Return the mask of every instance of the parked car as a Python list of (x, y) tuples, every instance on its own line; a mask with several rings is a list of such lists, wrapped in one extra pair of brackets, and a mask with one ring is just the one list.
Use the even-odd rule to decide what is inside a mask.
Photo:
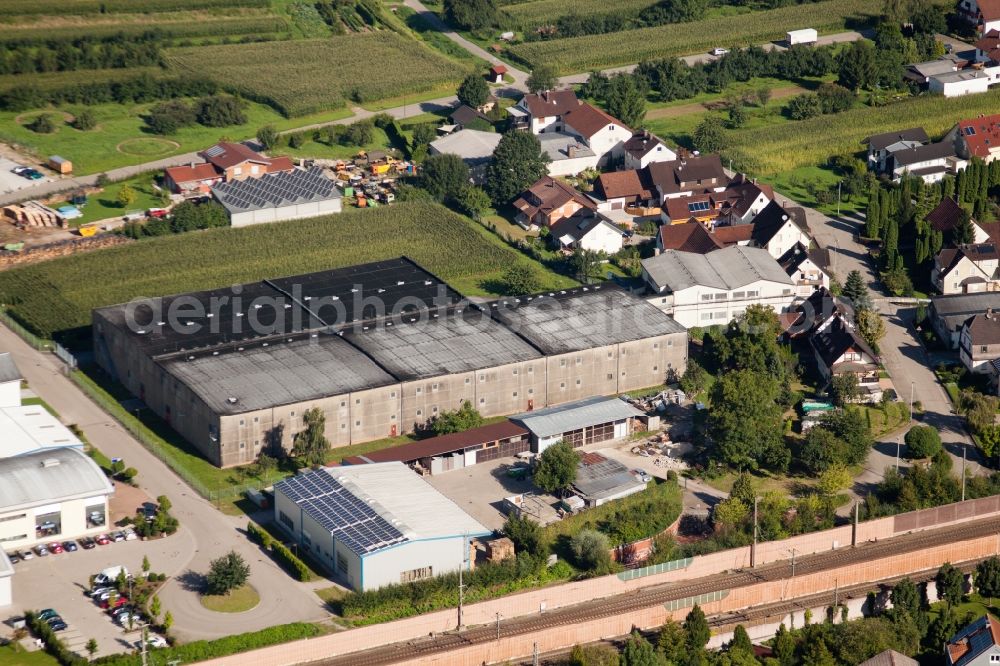
[(126, 596), (120, 595), (115, 598), (113, 604), (111, 601), (111, 597), (109, 596), (100, 602), (100, 607), (103, 609), (115, 609), (128, 604), (129, 600)]
[(55, 615), (43, 620), (51, 626), (56, 623), (61, 623), (65, 621), (59, 615)]
[(35, 546), (34, 550), (37, 555), (41, 557), (47, 556), (50, 553), (45, 545), (40, 544)]
[(110, 535), (112, 540), (116, 542), (126, 541), (126, 536), (124, 532), (120, 531), (115, 531)]
[[(163, 636), (152, 634), (147, 637), (146, 642), (147, 647), (154, 648), (164, 648), (168, 646), (167, 640)], [(137, 641), (135, 644), (137, 649), (142, 649), (142, 641)]]
[(71, 540), (67, 540), (62, 543), (63, 549), (68, 552), (74, 552), (78, 550), (78, 546), (77, 543)]
[(633, 469), (632, 474), (642, 482), (647, 483), (651, 480), (651, 476), (643, 470), (639, 469)]
[(114, 589), (114, 588), (107, 586), (99, 586), (91, 590), (90, 595), (92, 598), (96, 599)]
[(46, 531), (55, 530), (57, 526), (55, 522), (51, 521), (45, 521), (36, 526), (36, 531)]
[(98, 545), (106, 545), (112, 542), (107, 534), (100, 534), (94, 539)]
[(93, 595), (92, 598), (101, 608), (106, 608), (105, 604), (112, 595), (117, 595), (118, 593), (115, 588), (107, 588), (102, 591)]
[(24, 549), (19, 553), (22, 560), (29, 560), (34, 558), (33, 552), (29, 549)]
[(57, 632), (62, 631), (68, 628), (68, 626), (63, 620), (59, 619), (48, 623), (50, 627), (53, 632)]
[(97, 545), (94, 539), (90, 537), (84, 537), (79, 540), (79, 544), (85, 549), (92, 549)]
[(126, 612), (130, 612), (134, 611), (134, 607), (126, 604), (122, 604), (108, 610), (109, 616), (116, 617), (122, 613)]
[(126, 613), (122, 613), (115, 618), (115, 620), (120, 626), (127, 627), (131, 623), (135, 624), (141, 622), (141, 618), (138, 614)]
[(729, 52), (728, 49), (720, 47), (714, 47), (710, 52), (711, 55), (716, 56), (721, 56), (725, 55)]
[(51, 618), (60, 616), (55, 610), (51, 608), (47, 608), (40, 611), (37, 615), (38, 619), (45, 621)]
[(55, 554), (59, 554), (63, 553), (65, 549), (63, 547), (59, 542), (53, 542), (49, 544), (48, 543), (47, 547), (50, 553)]
[(15, 564), (21, 561), (20, 554), (16, 551), (12, 552), (7, 555), (9, 561), (13, 564)]
[(125, 540), (134, 540), (139, 539), (135, 531), (132, 527), (126, 527), (123, 531), (125, 536)]
[(31, 180), (39, 180), (45, 177), (41, 172), (31, 168), (29, 168), (21, 174)]
[(29, 168), (23, 165), (19, 165), (12, 168), (11, 172), (15, 174), (20, 175)]

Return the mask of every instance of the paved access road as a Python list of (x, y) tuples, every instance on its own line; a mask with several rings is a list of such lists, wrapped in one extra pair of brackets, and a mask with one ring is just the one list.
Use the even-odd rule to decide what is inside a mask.
[[(267, 557), (239, 531), (246, 526), (247, 518), (226, 516), (194, 492), (162, 462), (151, 454), (116, 422), (85, 396), (63, 373), (63, 366), (55, 356), (35, 351), (8, 329), (0, 325), (0, 350), (10, 351), (31, 388), (59, 413), (64, 423), (78, 425), (93, 444), (110, 457), (122, 457), (128, 465), (139, 470), (138, 484), (150, 496), (168, 495), (173, 505), (172, 513), (180, 520), (181, 528), (175, 536), (153, 543), (163, 548), (151, 558), (157, 570), (167, 573), (171, 578), (160, 593), (164, 611), (171, 611), (175, 620), (173, 632), (184, 640), (214, 638), (296, 621), (319, 621), (330, 617), (308, 585), (297, 583)], [(253, 610), (237, 614), (214, 613), (203, 608), (190, 584), (208, 570), (209, 562), (231, 550), (239, 552), (251, 566), (251, 582), (260, 594), (261, 603)], [(34, 599), (32, 604), (39, 607), (56, 605), (59, 599)]]

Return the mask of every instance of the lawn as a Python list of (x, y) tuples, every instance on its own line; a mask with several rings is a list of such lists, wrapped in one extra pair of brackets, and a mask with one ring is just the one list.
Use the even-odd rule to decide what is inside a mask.
[(535, 265), (546, 289), (563, 288), (576, 284), (571, 279), (551, 272), (513, 249), (480, 225), (435, 204), (409, 203), (374, 209), (350, 209), (337, 215), (236, 229), (224, 228), (151, 239), (104, 250), (57, 259), (0, 273), (0, 302), (8, 303), (8, 312), (44, 338), (67, 333), (78, 327), (89, 327), (91, 309), (137, 298), (213, 288), (261, 279), (329, 269), (404, 255), (413, 259), (466, 295), (489, 296), (505, 270), (514, 263)]
[(267, 102), (289, 116), (297, 116), (343, 106), (349, 102), (366, 103), (439, 89), (444, 84), (457, 85), (467, 72), (458, 63), (423, 45), (393, 32), (381, 31), (333, 36), (325, 39), (218, 45), (168, 50), (167, 61), (173, 71), (212, 78), (226, 89), (256, 100)]
[[(762, 179), (784, 195), (805, 206), (814, 208), (827, 215), (836, 215), (838, 211), (836, 199), (822, 203), (817, 201), (816, 193), (822, 191), (834, 191), (842, 178), (831, 166), (805, 166)], [(866, 208), (867, 200), (866, 196), (856, 196), (850, 199), (841, 198), (840, 215), (856, 212), (863, 212)]]
[[(101, 193), (89, 196), (87, 202), (81, 209), (83, 216), (68, 222), (73, 226), (77, 226), (97, 221), (111, 219), (118, 220), (127, 213), (142, 211), (163, 205), (159, 195), (153, 187), (153, 178), (149, 173), (123, 181), (110, 184)], [(126, 186), (130, 187), (135, 193), (136, 197), (132, 204), (123, 207), (117, 199), (121, 189)], [(55, 203), (56, 208), (70, 203), (66, 201)]]
[(694, 22), (670, 24), (634, 30), (520, 44), (510, 47), (509, 54), (528, 66), (543, 62), (555, 66), (562, 75), (630, 64), (649, 59), (678, 56), (705, 52), (723, 42), (726, 46), (763, 42), (783, 38), (787, 31), (807, 25), (821, 31), (832, 32), (844, 29), (845, 25), (871, 21), (879, 8), (868, 0), (827, 0), (820, 2), (795, 5), (744, 15), (717, 15)]
[[(76, 175), (83, 175), (104, 172), (115, 168), (142, 163), (174, 155), (202, 150), (221, 139), (240, 140), (253, 137), (259, 128), (269, 124), (283, 130), (314, 123), (329, 122), (351, 115), (349, 109), (337, 109), (289, 120), (264, 104), (248, 102), (245, 108), (247, 123), (218, 129), (196, 125), (180, 129), (177, 133), (166, 137), (147, 134), (143, 118), (153, 104), (124, 105), (106, 104), (89, 106), (67, 105), (54, 109), (17, 113), (0, 111), (0, 141), (20, 146), (42, 162), (50, 155), (58, 154), (73, 162)], [(22, 124), (44, 111), (63, 118), (53, 134), (39, 134), (26, 129)], [(89, 131), (75, 130), (66, 121), (84, 108), (90, 109), (97, 121), (97, 127)]]
[(29, 652), (17, 650), (11, 645), (0, 645), (0, 664), (7, 666), (58, 666), (59, 662), (54, 657), (43, 651), (37, 651)]
[(239, 613), (248, 611), (256, 607), (260, 602), (259, 594), (251, 584), (246, 584), (223, 595), (200, 595), (199, 599), (202, 606), (211, 611), (223, 613)]

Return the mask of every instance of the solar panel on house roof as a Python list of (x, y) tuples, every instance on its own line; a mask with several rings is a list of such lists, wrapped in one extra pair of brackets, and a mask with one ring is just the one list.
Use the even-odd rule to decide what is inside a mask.
[(222, 146), (218, 145), (214, 145), (205, 151), (205, 155), (208, 157), (215, 157), (225, 152), (225, 150)]
[(709, 209), (709, 202), (695, 202), (693, 203), (689, 203), (688, 206), (690, 212), (700, 212), (705, 211)]

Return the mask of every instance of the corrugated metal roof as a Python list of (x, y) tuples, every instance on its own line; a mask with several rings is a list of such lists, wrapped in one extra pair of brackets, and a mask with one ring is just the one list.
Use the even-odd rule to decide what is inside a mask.
[(597, 397), (524, 413), (511, 417), (515, 423), (520, 423), (527, 428), (537, 437), (544, 438), (585, 427), (642, 416), (641, 412), (619, 398)]
[[(374, 553), (405, 541), (425, 540), (466, 535), (471, 537), (489, 534), (490, 530), (480, 524), (401, 462), (387, 462), (368, 465), (329, 467), (292, 477), (275, 485), (275, 490), (291, 497), (298, 495), (296, 502), (331, 529), (334, 534), (360, 522), (386, 524), (402, 535), (382, 544), (375, 544), (365, 547), (360, 543), (344, 543), (361, 555)], [(346, 498), (335, 506), (352, 506), (356, 509), (340, 511), (330, 504), (318, 505), (310, 494), (303, 494), (309, 485), (321, 490), (329, 485), (310, 481), (311, 475), (326, 475), (335, 482), (339, 494), (341, 488), (360, 502), (353, 502)]]
[(733, 246), (704, 255), (670, 250), (642, 261), (643, 267), (657, 287), (672, 292), (676, 292), (698, 285), (723, 290), (736, 289), (763, 280), (790, 285), (794, 283), (774, 258), (765, 249), (740, 246)]
[(67, 447), (83, 450), (83, 444), (78, 438), (43, 407), (39, 405), (23, 405), (11, 407), (0, 408), (0, 459), (36, 452), (40, 450)]
[(0, 460), (0, 512), (47, 504), (51, 502), (113, 494), (113, 486), (98, 465), (84, 453), (75, 449), (63, 448), (32, 453)]
[(23, 377), (16, 365), (12, 356), (9, 352), (4, 352), (0, 354), (0, 383), (4, 383), (12, 381), (20, 381)]
[(407, 463), (423, 458), (461, 451), (469, 447), (514, 438), (519, 438), (529, 433), (525, 428), (508, 420), (493, 424), (392, 447), (345, 459), (345, 464), (361, 464), (397, 461)]
[(502, 135), (498, 133), (468, 129), (464, 129), (433, 141), (429, 144), (433, 154), (456, 154), (464, 160), (483, 160), (491, 158), (499, 143)]

